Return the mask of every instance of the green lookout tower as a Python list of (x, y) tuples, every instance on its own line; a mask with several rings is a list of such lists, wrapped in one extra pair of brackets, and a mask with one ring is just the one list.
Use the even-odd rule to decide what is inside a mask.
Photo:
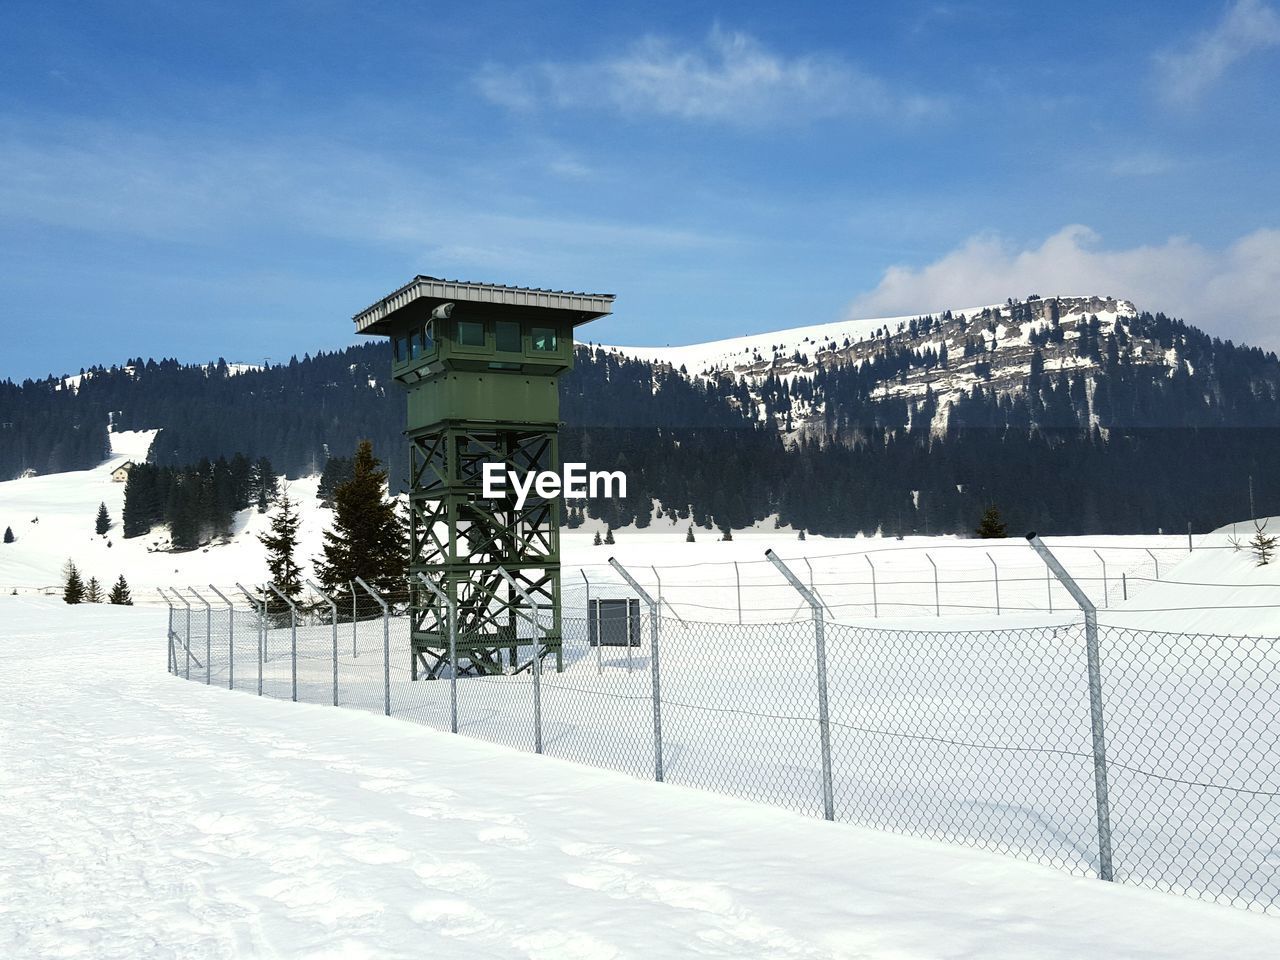
[(483, 497), (483, 466), (491, 462), (518, 473), (558, 469), (559, 375), (572, 367), (574, 328), (611, 312), (614, 297), (418, 277), (354, 317), (357, 333), (389, 337), (393, 347), (393, 377), (407, 388), (410, 473), (411, 674), (435, 679), (449, 660), (447, 611), (416, 577), (422, 572), (448, 594), (457, 607), (457, 654), (460, 672), (487, 674), (526, 669), (533, 662), (517, 663), (517, 613), (524, 602), (496, 572), (504, 568), (539, 606), (545, 636), (535, 656), (555, 655), (558, 668), (562, 666), (558, 498), (545, 499), (532, 492), (519, 509), (513, 491), (496, 500)]

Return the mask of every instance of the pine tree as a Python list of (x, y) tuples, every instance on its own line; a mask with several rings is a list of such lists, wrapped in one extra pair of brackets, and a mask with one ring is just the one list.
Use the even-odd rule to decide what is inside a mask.
[(252, 472), (253, 482), (256, 488), (258, 512), (265, 514), (278, 495), (278, 481), (269, 459), (262, 457), (253, 465)]
[(321, 557), (316, 565), (318, 579), (328, 593), (337, 594), (348, 589), (349, 583), (358, 577), (383, 594), (392, 592), (403, 576), (407, 567), (404, 525), (398, 512), (397, 502), (387, 496), (387, 473), (374, 455), (371, 441), (365, 440), (358, 445), (349, 479), (337, 486), (333, 494), (334, 514), (333, 529), (325, 531)]
[(7, 526), (4, 533), (3, 540), (4, 544), (10, 544), (14, 543), (16, 539), (11, 528)]
[(732, 542), (733, 540), (732, 527), (725, 527), (723, 529), (722, 542)]
[(602, 545), (602, 539), (599, 530), (597, 529), (594, 534), (593, 543), (594, 546), (598, 546)]
[(800, 541), (806, 541), (806, 532), (804, 528), (800, 528), (797, 539)]
[(104, 501), (100, 506), (97, 516), (95, 526), (95, 530), (98, 535), (104, 535), (111, 529), (112, 523)]
[(998, 508), (993, 505), (987, 508), (976, 531), (977, 536), (982, 539), (999, 539), (1007, 537), (1007, 525), (1003, 522)]
[(277, 512), (272, 519), (269, 533), (259, 535), (259, 540), (267, 549), (267, 563), (273, 585), (283, 594), (291, 599), (298, 596), (302, 589), (300, 570), (294, 556), (297, 548), (300, 519), (294, 502), (286, 489), (277, 497)]
[(613, 533), (613, 527), (608, 527), (604, 540), (604, 545), (614, 545), (616, 541), (615, 541)]
[(109, 594), (107, 599), (110, 604), (117, 605), (133, 605), (130, 591), (124, 575), (121, 574)]
[(318, 486), (317, 497), (322, 506), (332, 508), (337, 488), (351, 479), (353, 472), (353, 459), (344, 457), (331, 457), (325, 464)]
[(1270, 564), (1280, 536), (1266, 534), (1267, 523), (1263, 522), (1255, 525), (1255, 535), (1249, 543), (1258, 567)]
[(69, 604), (78, 604), (84, 602), (85, 596), (85, 587), (78, 570), (73, 561), (68, 560), (64, 568), (64, 601)]
[(692, 523), (688, 528), (686, 538), (686, 542), (693, 543), (691, 542), (696, 542)]
[(84, 598), (86, 603), (102, 603), (104, 598), (101, 585), (95, 577), (91, 577), (88, 583)]

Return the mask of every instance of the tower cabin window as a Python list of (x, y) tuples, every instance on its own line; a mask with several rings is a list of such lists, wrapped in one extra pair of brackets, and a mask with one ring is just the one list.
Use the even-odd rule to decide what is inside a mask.
[(495, 324), (496, 349), (500, 352), (522, 353), (523, 349), (521, 326), (519, 322), (498, 320)]
[(558, 341), (557, 332), (554, 328), (546, 327), (534, 327), (531, 332), (532, 350), (544, 352), (554, 352), (558, 350)]
[(457, 325), (457, 341), (459, 345), (473, 347), (485, 347), (484, 325), (481, 321), (458, 320)]

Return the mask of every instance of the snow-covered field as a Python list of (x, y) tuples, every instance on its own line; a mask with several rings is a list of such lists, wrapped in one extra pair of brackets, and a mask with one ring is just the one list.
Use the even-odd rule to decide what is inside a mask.
[(1272, 958), (1280, 951), (1280, 924), (1273, 918), (1080, 878), (983, 852), (802, 818), (761, 805), (533, 756), (367, 713), (261, 699), (185, 682), (164, 670), (163, 609), (68, 608), (51, 599), (0, 596), (0, 954), (7, 958), (89, 957), (544, 958), (1074, 958)]
[[(739, 619), (766, 622), (807, 618), (808, 610), (763, 555), (771, 547), (816, 588), (832, 619), (853, 622), (877, 618), (883, 625), (926, 617), (970, 622), (1000, 611), (1001, 623), (1044, 622), (1044, 615), (1072, 609), (1067, 592), (1048, 581), (1044, 566), (1020, 537), (998, 542), (936, 537), (830, 539), (814, 536), (801, 543), (794, 532), (765, 521), (723, 543), (711, 530), (698, 529), (696, 543), (684, 542), (688, 523), (658, 519), (648, 528), (618, 530), (616, 546), (592, 546), (598, 524), (562, 531), (566, 610), (585, 610), (586, 574), (598, 596), (614, 593), (621, 581), (605, 561), (616, 556), (674, 615), (693, 620), (735, 622)], [(257, 538), (269, 520), (252, 509), (239, 513), (231, 541), (179, 554), (164, 551), (164, 531), (126, 541), (119, 534), (125, 484), (111, 482), (110, 473), (127, 459), (143, 459), (154, 433), (112, 433), (114, 457), (91, 470), (0, 482), (0, 530), (11, 526), (18, 540), (0, 546), (0, 593), (27, 595), (59, 589), (64, 563), (73, 558), (84, 575), (108, 585), (123, 573), (140, 603), (159, 602), (154, 587), (217, 584), (229, 593), (234, 582), (259, 583), (267, 577), (263, 549)], [(1252, 607), (1225, 618), (1218, 612), (1179, 610), (1176, 616), (1150, 615), (1144, 623), (1179, 630), (1190, 624), (1219, 632), (1280, 633), (1280, 609), (1258, 585), (1225, 592), (1217, 586), (1227, 582), (1272, 584), (1277, 578), (1255, 572), (1243, 553), (1226, 563), (1226, 534), (1197, 538), (1200, 564), (1173, 576), (1174, 566), (1188, 558), (1185, 536), (1055, 538), (1050, 541), (1066, 565), (1104, 609), (1203, 606)], [(307, 575), (333, 517), (315, 499), (318, 477), (291, 481), (291, 491), (302, 506), (299, 555)], [(116, 527), (103, 537), (93, 527), (99, 503), (105, 503)], [(1159, 578), (1161, 591), (1142, 598)]]

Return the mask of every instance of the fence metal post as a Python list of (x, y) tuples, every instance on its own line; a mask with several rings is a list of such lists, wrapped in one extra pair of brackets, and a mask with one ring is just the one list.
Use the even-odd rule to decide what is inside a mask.
[[(739, 566), (737, 561), (733, 561), (735, 573), (737, 603), (738, 623), (742, 625), (743, 619), (740, 576)], [(611, 557), (610, 563), (614, 563)]]
[(499, 567), (495, 570), (508, 584), (513, 591), (530, 606), (533, 612), (531, 617), (520, 613), (521, 617), (532, 624), (533, 657), (531, 667), (534, 707), (534, 737), (535, 753), (539, 754), (543, 753), (542, 728), (541, 666), (540, 644), (542, 630), (539, 614), (539, 605), (504, 568)]
[(234, 624), (235, 616), (234, 605), (216, 586), (209, 584), (209, 588), (228, 606), (228, 689), (234, 689)]
[(354, 582), (349, 582), (352, 595), (352, 651), (353, 659), (358, 657), (358, 614), (357, 595)]
[(330, 606), (332, 621), (332, 671), (333, 705), (337, 707), (339, 698), (338, 691), (338, 610), (336, 601), (322, 590), (313, 581), (309, 579), (305, 581), (308, 587), (325, 600)]
[(870, 567), (872, 580), (873, 612), (874, 617), (878, 618), (878, 598), (877, 575), (876, 569), (873, 562), (870, 557), (864, 554), (864, 558)]
[(391, 694), (389, 665), (390, 661), (389, 634), (389, 606), (378, 593), (371, 588), (363, 579), (356, 577), (354, 582), (364, 589), (380, 606), (382, 610), (384, 633), (384, 715), (391, 716)]
[(258, 628), (256, 632), (258, 644), (258, 662), (257, 666), (258, 680), (257, 694), (261, 697), (263, 690), (263, 671), (262, 667), (263, 647), (263, 635), (265, 620), (265, 605), (260, 612), (258, 604), (261, 598), (256, 598), (240, 583), (236, 582), (235, 586), (248, 601), (258, 620)]
[(1001, 609), (1000, 586), (998, 565), (988, 550), (986, 554), (993, 567), (994, 575), (994, 583), (996, 610), (997, 616), (1001, 615)]
[(1189, 553), (1194, 551), (1194, 545), (1192, 535), (1192, 523), (1188, 521), (1187, 527), (1188, 549)]
[(1158, 582), (1160, 578), (1160, 571), (1158, 558), (1156, 556), (1149, 548), (1144, 548), (1153, 561), (1155, 569), (1155, 578)]
[[(664, 778), (663, 741), (662, 734), (660, 669), (660, 645), (656, 602), (624, 567), (614, 558), (610, 557), (608, 562), (623, 578), (628, 584), (648, 605), (650, 613), (651, 645), (651, 671), (654, 741), (655, 781), (662, 782)], [(628, 634), (628, 651), (631, 647), (630, 637)], [(735, 572), (738, 567), (735, 561)]]
[(1128, 601), (1127, 578), (1127, 572), (1122, 571), (1122, 596), (1124, 601)]
[(809, 585), (811, 590), (822, 604), (828, 615), (834, 617), (835, 615), (825, 600), (817, 590), (815, 584), (813, 570), (809, 560), (806, 556), (803, 560), (808, 570), (809, 576)]
[(184, 644), (186, 655), (184, 679), (190, 680), (190, 669), (192, 656), (190, 648), (191, 630), (191, 618), (192, 608), (190, 604), (182, 595), (182, 593), (174, 587), (173, 592), (177, 598), (186, 608), (186, 619)]
[(260, 620), (260, 631), (258, 649), (258, 695), (262, 696), (264, 692), (264, 671), (267, 654), (269, 623), (269, 592), (261, 588), (260, 599), (262, 612)]
[(595, 625), (596, 645), (596, 658), (597, 674), (601, 676), (603, 672), (602, 661), (602, 648), (598, 613), (593, 620), (591, 602), (591, 586), (590, 581), (584, 569), (580, 569), (580, 574), (584, 580), (586, 592), (586, 617), (588, 628), (588, 639), (590, 638), (592, 625)]
[(822, 795), (825, 820), (834, 820), (834, 795), (831, 751), (827, 680), (827, 663), (825, 643), (825, 624), (822, 605), (812, 590), (807, 587), (772, 550), (765, 550), (766, 557), (810, 605), (814, 621), (817, 670), (819, 724), (822, 774)]
[(940, 595), (938, 570), (936, 564), (928, 553), (925, 553), (926, 558), (930, 563), (933, 569), (933, 574), (935, 590), (935, 615), (940, 618)]
[(1051, 571), (1046, 568), (1046, 583), (1048, 599), (1048, 611), (1051, 615), (1053, 613), (1052, 580)]
[(1098, 551), (1094, 548), (1093, 552), (1101, 564), (1103, 573), (1103, 598), (1104, 608), (1109, 607), (1109, 582), (1106, 561), (1102, 557)]
[(450, 702), (451, 718), (450, 731), (455, 734), (458, 732), (457, 695), (457, 667), (456, 644), (457, 618), (456, 605), (448, 594), (429, 580), (424, 572), (417, 575), (423, 584), (445, 605), (448, 619), (447, 623), (451, 672), (450, 681)]
[(161, 588), (156, 588), (168, 608), (168, 624), (166, 638), (168, 657), (167, 669), (169, 673), (176, 675), (177, 671), (176, 664), (176, 653), (173, 643), (173, 629), (174, 605)]
[(206, 685), (211, 685), (211, 644), (212, 610), (211, 604), (193, 587), (188, 586), (188, 590), (195, 598), (205, 605), (206, 609), (206, 659), (205, 663), (206, 673)]
[(661, 577), (655, 565), (651, 565), (651, 569), (655, 577), (658, 589), (657, 594), (658, 611), (659, 621), (661, 618), (661, 610), (663, 602), (663, 594)]
[(1089, 684), (1092, 741), (1095, 778), (1095, 790), (1100, 878), (1109, 881), (1113, 879), (1111, 837), (1100, 661), (1096, 606), (1037, 535), (1033, 532), (1027, 535), (1028, 541), (1048, 567), (1068, 591), (1084, 613)]
[(285, 595), (272, 583), (267, 583), (268, 588), (283, 600), (289, 607), (291, 614), (291, 700), (297, 703), (297, 610), (293, 601)]

